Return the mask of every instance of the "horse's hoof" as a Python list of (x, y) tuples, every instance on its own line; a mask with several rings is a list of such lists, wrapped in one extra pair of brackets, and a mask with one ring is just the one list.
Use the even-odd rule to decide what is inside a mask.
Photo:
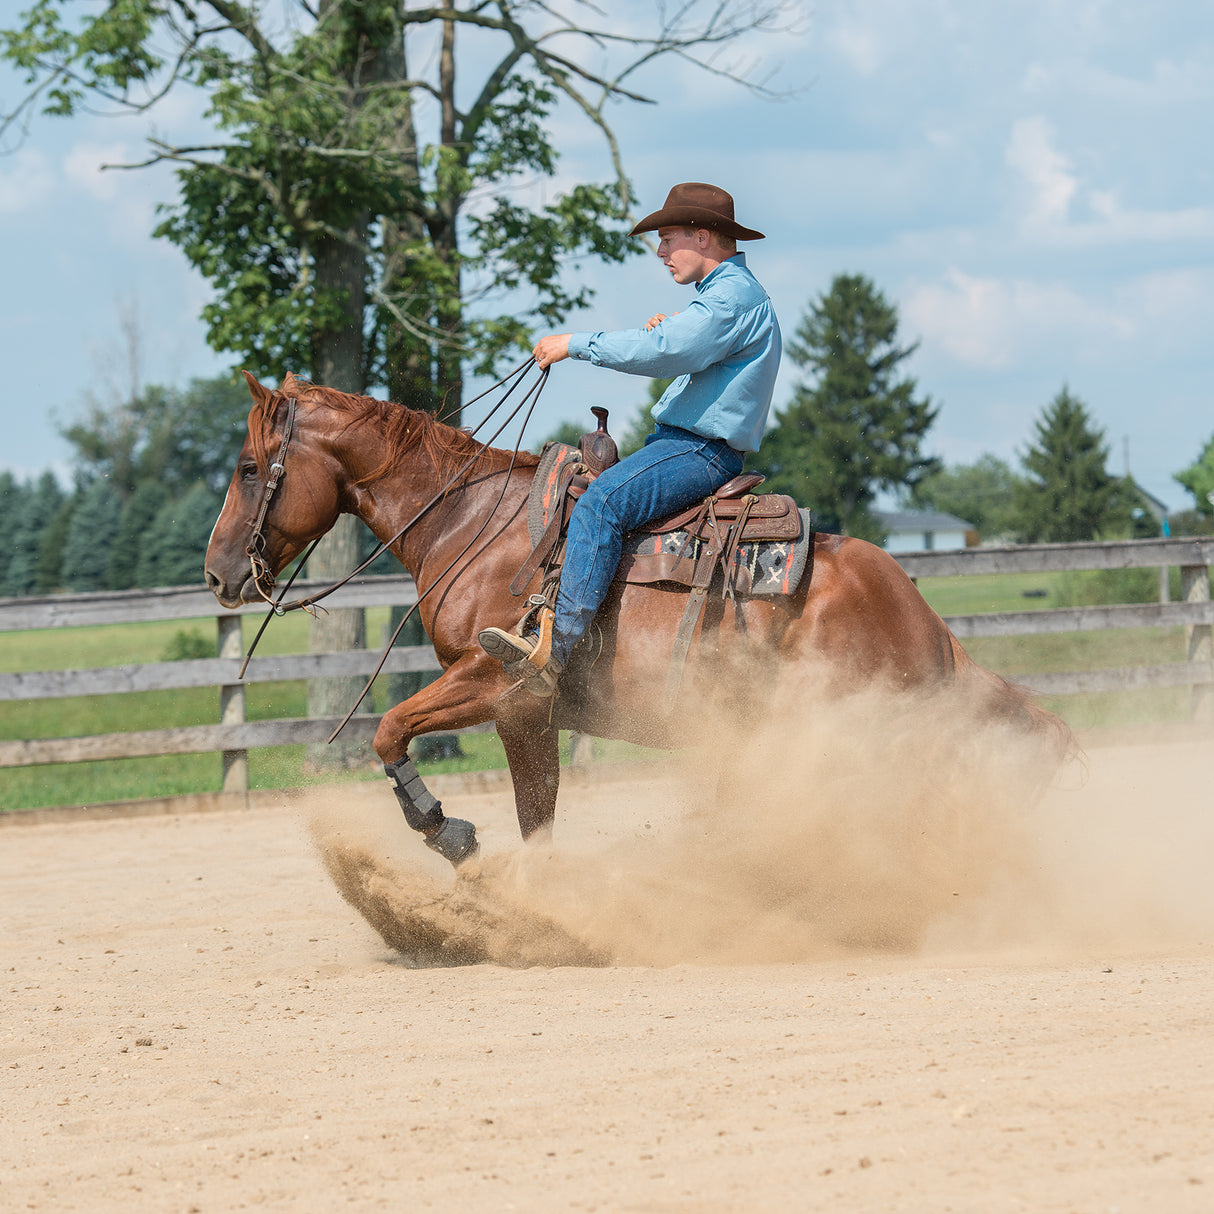
[(474, 824), (465, 820), (447, 817), (438, 831), (424, 840), (427, 846), (456, 866), (475, 856), (480, 851)]

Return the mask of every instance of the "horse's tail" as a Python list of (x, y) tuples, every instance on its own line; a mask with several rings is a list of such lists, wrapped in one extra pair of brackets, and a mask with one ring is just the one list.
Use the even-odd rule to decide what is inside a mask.
[(1033, 695), (1028, 689), (986, 669), (971, 658), (957, 639), (950, 632), (955, 672), (977, 689), (981, 705), (989, 717), (1039, 741), (1059, 765), (1080, 753), (1077, 740), (1067, 723), (1035, 702)]

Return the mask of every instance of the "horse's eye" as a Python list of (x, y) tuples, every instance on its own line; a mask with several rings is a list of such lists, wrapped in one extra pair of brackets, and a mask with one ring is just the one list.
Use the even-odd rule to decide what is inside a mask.
[(258, 473), (256, 463), (248, 462), (240, 465), (239, 473), (242, 479), (248, 481), (258, 479)]

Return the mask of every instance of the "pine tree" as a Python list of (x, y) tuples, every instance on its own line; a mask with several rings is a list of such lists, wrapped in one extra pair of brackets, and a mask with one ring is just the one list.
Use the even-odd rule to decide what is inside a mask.
[(24, 508), (9, 532), (11, 539), (10, 557), (4, 581), (4, 593), (12, 595), (26, 595), (36, 592), (38, 577), (38, 561), (41, 537), (64, 501), (64, 493), (53, 473), (47, 470), (25, 494)]
[(902, 365), (918, 345), (899, 346), (897, 310), (865, 276), (837, 276), (828, 292), (810, 305), (789, 345), (790, 356), (807, 375), (795, 388), (791, 404), (776, 412), (776, 425), (750, 464), (768, 477), (767, 489), (791, 494), (813, 510), (821, 528), (876, 539), (881, 534), (869, 510), (878, 488), (909, 489), (940, 464), (937, 460), (921, 455), (920, 444), (939, 411), (927, 398), (916, 399), (916, 381), (903, 376)]
[(71, 531), (72, 519), (78, 504), (77, 494), (65, 499), (40, 536), (35, 571), (34, 594), (48, 594), (60, 591), (63, 587), (62, 573), (66, 546)]
[(201, 482), (197, 482), (180, 498), (169, 500), (163, 505), (149, 525), (141, 548), (137, 572), (137, 584), (141, 586), (166, 586), (191, 584), (201, 581), (207, 542), (221, 505), (220, 499)]
[(1107, 471), (1108, 448), (1102, 430), (1095, 425), (1083, 403), (1064, 386), (1035, 422), (1035, 440), (1021, 458), (1027, 478), (1016, 495), (1018, 527), (1026, 542), (1070, 542), (1092, 540), (1105, 528), (1124, 524), (1126, 513), (1117, 481)]
[[(12, 536), (21, 524), (31, 491), (29, 485), (18, 482), (11, 472), (6, 470), (0, 473), (0, 531), (7, 536)], [(9, 578), (9, 559), (0, 558), (0, 596), (10, 596), (20, 592), (11, 588)]]
[(107, 589), (106, 576), (110, 549), (117, 533), (121, 508), (118, 492), (108, 479), (96, 479), (84, 489), (72, 514), (70, 527), (64, 549), (62, 571), (63, 581), (70, 590), (80, 592)]
[(107, 569), (107, 581), (110, 589), (128, 589), (138, 585), (139, 563), (149, 529), (160, 512), (169, 501), (169, 492), (160, 480), (145, 480), (138, 484), (123, 506), (114, 543), (110, 551)]

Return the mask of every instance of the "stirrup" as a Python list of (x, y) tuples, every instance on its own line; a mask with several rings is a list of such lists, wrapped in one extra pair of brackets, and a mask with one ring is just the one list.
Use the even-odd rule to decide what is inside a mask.
[(502, 663), (504, 671), (513, 678), (521, 679), (528, 691), (540, 698), (549, 698), (555, 693), (562, 666), (551, 658), (552, 634), (554, 614), (550, 608), (542, 607), (538, 613), (538, 633), (533, 636), (525, 636), (496, 627), (481, 630), (478, 635), (479, 644), (489, 656)]

